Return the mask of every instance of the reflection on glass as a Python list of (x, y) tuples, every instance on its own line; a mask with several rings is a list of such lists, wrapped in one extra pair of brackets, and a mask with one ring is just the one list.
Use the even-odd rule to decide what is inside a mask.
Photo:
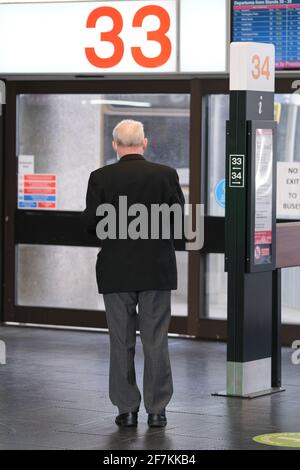
[(18, 305), (65, 308), (100, 310), (104, 310), (103, 297), (98, 292), (96, 283), (95, 270), (96, 257), (98, 252), (97, 248), (76, 247), (68, 246), (36, 245), (25, 245), (21, 244), (16, 247), (16, 273), (17, 277), (16, 294), (16, 302)]
[(212, 216), (220, 216), (224, 217), (225, 213), (224, 187), (225, 171), (225, 150), (226, 128), (226, 122), (229, 118), (229, 95), (210, 95), (206, 97), (207, 115), (207, 203), (206, 214)]
[(178, 169), (182, 186), (189, 187), (189, 95), (184, 94), (112, 95), (73, 95), (55, 94), (51, 95), (28, 94), (18, 96), (18, 122), (17, 155), (34, 155), (34, 172), (57, 174), (58, 196), (57, 210), (81, 211), (84, 207), (87, 182), (90, 172), (97, 168), (117, 161), (111, 145), (113, 127), (122, 119), (137, 119), (144, 123), (146, 135), (149, 139), (149, 147), (145, 156), (149, 160), (170, 165)]
[(278, 130), (277, 153), (277, 157), (278, 161), (284, 161), (289, 162), (296, 161), (300, 161), (300, 148), (299, 144), (300, 140), (300, 95), (295, 93), (291, 94), (275, 94), (275, 102), (277, 106), (276, 119), (279, 123)]
[(293, 267), (291, 268), (282, 269), (282, 287), (281, 291), (282, 295), (282, 319), (283, 323), (292, 324), (300, 324), (300, 294), (299, 290), (300, 274), (300, 267)]
[[(43, 245), (26, 245), (21, 244), (16, 247), (16, 305), (60, 308), (67, 308), (89, 310), (104, 310), (103, 296), (98, 293), (96, 282), (95, 269), (96, 257), (98, 252), (97, 248)], [(178, 290), (172, 292), (172, 316), (187, 316), (187, 253), (176, 253), (178, 268)]]
[(178, 287), (176, 291), (172, 291), (172, 301), (171, 305), (172, 309), (172, 316), (187, 316), (187, 303), (188, 281), (188, 274), (187, 270), (188, 264), (188, 253), (184, 252), (176, 252), (177, 267), (178, 273)]

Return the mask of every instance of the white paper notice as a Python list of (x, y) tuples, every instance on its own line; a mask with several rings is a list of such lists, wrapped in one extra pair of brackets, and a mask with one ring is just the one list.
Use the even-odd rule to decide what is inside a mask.
[(32, 155), (19, 155), (18, 158), (18, 174), (20, 175), (27, 174), (31, 173), (30, 174), (34, 173), (34, 156)]
[(255, 190), (255, 235), (254, 264), (271, 263), (272, 232), (272, 199), (273, 157), (273, 129), (256, 129), (256, 167)]
[(300, 218), (300, 162), (277, 162), (277, 218)]

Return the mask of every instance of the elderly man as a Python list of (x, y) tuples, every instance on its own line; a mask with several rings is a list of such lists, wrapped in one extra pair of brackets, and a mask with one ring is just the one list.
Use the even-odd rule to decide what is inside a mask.
[[(137, 319), (143, 345), (144, 359), (143, 395), (149, 427), (161, 427), (167, 424), (165, 409), (173, 393), (173, 383), (168, 348), (168, 330), (171, 313), (170, 302), (171, 290), (177, 289), (177, 276), (174, 240), (171, 235), (168, 240), (160, 236), (148, 239), (124, 236), (124, 229), (121, 236), (111, 237), (103, 236), (100, 242), (101, 250), (97, 257), (96, 272), (99, 293), (103, 293), (110, 339), (109, 395), (112, 403), (118, 407), (119, 414), (116, 418), (116, 424), (120, 426), (136, 426), (141, 399), (141, 394), (136, 382), (134, 360), (136, 339)], [(131, 120), (124, 120), (114, 128), (112, 146), (117, 155), (118, 162), (93, 171), (90, 175), (86, 198), (86, 208), (81, 216), (87, 230), (99, 233), (97, 225), (101, 218), (97, 209), (101, 204), (110, 204), (117, 210), (119, 225), (124, 215), (118, 205), (118, 198), (126, 196), (129, 207), (135, 204), (142, 204), (151, 211), (151, 206), (164, 204), (170, 206), (176, 203), (183, 207), (184, 199), (176, 170), (164, 165), (150, 162), (143, 156), (147, 146), (142, 123)]]

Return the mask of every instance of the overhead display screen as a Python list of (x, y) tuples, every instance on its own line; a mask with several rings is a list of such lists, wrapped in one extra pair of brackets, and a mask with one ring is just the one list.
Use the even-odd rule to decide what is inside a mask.
[(273, 43), (275, 46), (275, 53), (276, 69), (281, 70), (287, 69), (290, 70), (300, 69), (300, 0), (232, 0), (232, 41), (239, 42), (254, 42)]

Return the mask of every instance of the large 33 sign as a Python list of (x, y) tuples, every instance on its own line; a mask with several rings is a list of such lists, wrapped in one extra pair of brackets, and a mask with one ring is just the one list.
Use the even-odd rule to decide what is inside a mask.
[(69, 74), (77, 76), (84, 74), (160, 74), (214, 72), (225, 72), (227, 51), (227, 0), (216, 0), (209, 2), (194, 0), (135, 0), (61, 1), (52, 2), (18, 3), (0, 3), (0, 74)]
[[(167, 10), (161, 6), (152, 4), (144, 6), (135, 12), (131, 22), (131, 28), (142, 28), (144, 23), (148, 17), (155, 17), (154, 25), (157, 19), (159, 24), (158, 28), (146, 31), (147, 41), (153, 41), (158, 43), (160, 47), (159, 53), (150, 57), (144, 54), (142, 48), (138, 45), (130, 47), (132, 57), (136, 63), (142, 67), (149, 68), (154, 68), (162, 66), (169, 60), (172, 50), (172, 44), (170, 39), (167, 35), (170, 29), (170, 16)], [(100, 41), (111, 43), (113, 46), (113, 53), (108, 57), (101, 57), (94, 48), (88, 46), (85, 50), (87, 58), (92, 65), (99, 68), (110, 68), (114, 67), (120, 63), (124, 55), (125, 47), (125, 42), (120, 35), (123, 31), (124, 23), (122, 13), (117, 9), (111, 6), (100, 6), (92, 11), (89, 15), (86, 24), (87, 28), (96, 28), (98, 20), (104, 17), (107, 17), (112, 20), (112, 28), (107, 31), (100, 32)]]

